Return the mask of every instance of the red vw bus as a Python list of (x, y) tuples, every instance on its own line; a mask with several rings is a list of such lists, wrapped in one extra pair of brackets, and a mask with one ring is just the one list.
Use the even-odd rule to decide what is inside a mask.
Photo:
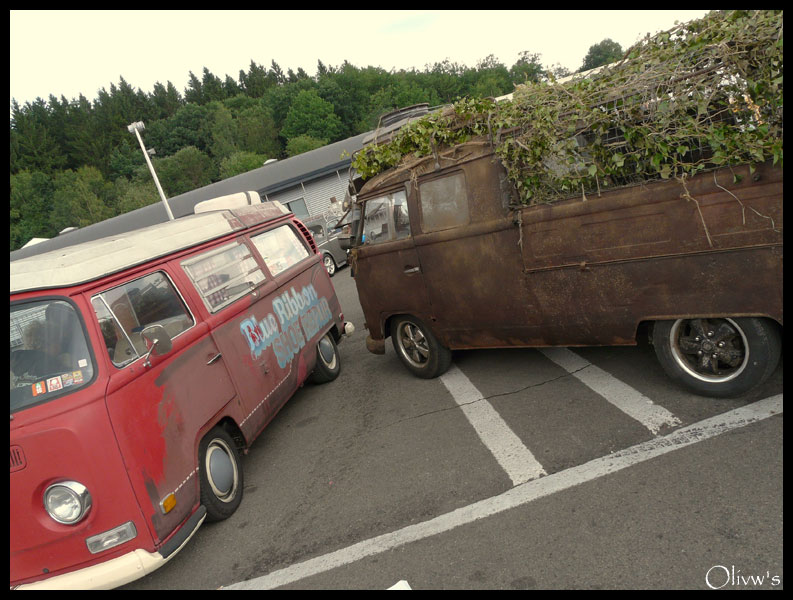
[(267, 202), (220, 210), (214, 201), (181, 219), (12, 262), (10, 281), (10, 584), (12, 588), (114, 588), (159, 568), (184, 546), (202, 522), (228, 518), (242, 500), (243, 478), (240, 456), (305, 380), (327, 382), (337, 378), (341, 365), (336, 343), (350, 330), (310, 232), (279, 203)]

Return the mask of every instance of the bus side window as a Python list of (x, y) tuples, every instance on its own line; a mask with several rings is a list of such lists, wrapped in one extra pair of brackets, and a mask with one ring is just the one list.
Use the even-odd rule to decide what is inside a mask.
[(308, 257), (310, 254), (293, 229), (286, 224), (252, 237), (251, 240), (261, 255), (270, 273), (275, 276)]
[(160, 324), (164, 326), (169, 336), (173, 338), (193, 326), (195, 321), (167, 276), (159, 271), (105, 291), (93, 297), (91, 301), (102, 331), (104, 342), (111, 360), (115, 366), (122, 367), (138, 358), (147, 352), (146, 344), (139, 333), (151, 324)]

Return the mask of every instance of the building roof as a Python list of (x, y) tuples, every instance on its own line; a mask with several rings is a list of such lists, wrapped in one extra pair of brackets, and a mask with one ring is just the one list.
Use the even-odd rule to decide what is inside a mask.
[(60, 288), (88, 282), (161, 257), (254, 225), (282, 217), (289, 212), (278, 202), (264, 202), (251, 206), (203, 213), (160, 223), (140, 229), (78, 244), (13, 261), (10, 265), (10, 292), (14, 293), (36, 289)]
[[(352, 154), (363, 146), (363, 140), (369, 133), (364, 133), (290, 158), (273, 162), (247, 172), (168, 199), (169, 206), (176, 219), (192, 214), (196, 204), (209, 199), (245, 191), (257, 191), (262, 197), (301, 183), (305, 183), (340, 169), (349, 168)], [(10, 260), (14, 261), (72, 245), (120, 234), (168, 221), (168, 217), (162, 201), (70, 232), (9, 253)]]

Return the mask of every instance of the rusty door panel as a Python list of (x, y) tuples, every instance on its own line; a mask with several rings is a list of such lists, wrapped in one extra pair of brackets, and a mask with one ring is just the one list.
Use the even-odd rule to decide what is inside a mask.
[(360, 247), (356, 251), (356, 283), (366, 282), (364, 286), (358, 285), (359, 298), (364, 311), (365, 324), (371, 337), (376, 340), (382, 340), (389, 333), (383, 330), (383, 325), (388, 317), (397, 314), (411, 314), (425, 320), (430, 318), (431, 310), (424, 280), (424, 268), (411, 238), (376, 245)]
[(425, 279), (436, 323), (436, 334), (448, 347), (456, 348), (520, 345), (525, 336), (525, 327), (532, 324), (532, 316), (537, 310), (532, 290), (526, 286), (522, 273), (522, 265), (517, 247), (518, 229), (507, 220), (488, 222), (487, 227), (479, 228), (476, 235), (465, 235), (471, 228), (459, 229), (418, 237), (415, 243), (425, 272)]

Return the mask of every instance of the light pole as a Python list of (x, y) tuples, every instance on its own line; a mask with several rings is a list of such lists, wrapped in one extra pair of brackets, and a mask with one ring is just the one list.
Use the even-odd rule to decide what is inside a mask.
[(145, 147), (139, 132), (145, 128), (144, 122), (135, 122), (127, 126), (128, 130), (136, 135), (141, 148), (150, 171), (152, 175), (163, 204), (166, 210), (169, 220), (174, 220), (174, 217), (169, 206), (154, 169), (149, 157), (149, 154)]

